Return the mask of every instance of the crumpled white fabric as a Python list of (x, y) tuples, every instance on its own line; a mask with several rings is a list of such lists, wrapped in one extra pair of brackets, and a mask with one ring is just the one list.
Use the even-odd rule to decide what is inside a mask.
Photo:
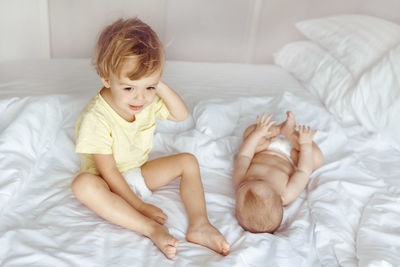
[[(219, 110), (225, 110), (225, 105), (237, 104), (239, 117), (225, 120), (226, 130), (221, 136), (207, 135), (200, 128), (218, 134), (218, 124), (212, 114), (200, 112), (193, 116), (193, 127), (176, 130), (173, 123), (165, 133), (159, 129), (154, 136), (154, 147), (149, 158), (154, 158), (181, 152), (192, 152), (199, 160), (209, 219), (225, 236), (231, 247), (231, 255), (224, 257), (206, 248), (186, 241), (185, 235), (188, 224), (187, 215), (179, 194), (179, 179), (154, 191), (149, 202), (161, 208), (169, 216), (166, 226), (180, 242), (175, 260), (167, 260), (148, 238), (105, 221), (78, 201), (71, 192), (70, 185), (79, 168), (79, 157), (74, 151), (74, 133), (76, 118), (90, 97), (79, 94), (31, 96), (15, 98), (4, 98), (0, 100), (0, 245), (0, 263), (5, 266), (128, 266), (263, 266), (385, 266), (396, 265), (399, 246), (398, 217), (400, 213), (398, 202), (400, 153), (392, 149), (375, 134), (367, 133), (363, 127), (342, 127), (320, 102), (318, 98), (303, 90), (269, 97), (231, 98), (218, 102), (214, 99), (210, 99), (210, 106)], [(262, 112), (273, 113), (278, 123), (285, 119), (285, 110), (293, 110), (298, 123), (308, 124), (319, 131), (314, 140), (320, 145), (325, 157), (325, 164), (311, 175), (309, 184), (296, 201), (285, 209), (283, 222), (276, 235), (247, 233), (239, 226), (234, 216), (235, 194), (232, 184), (233, 157), (240, 145), (242, 132)], [(202, 110), (206, 111), (209, 103), (204, 101)]]

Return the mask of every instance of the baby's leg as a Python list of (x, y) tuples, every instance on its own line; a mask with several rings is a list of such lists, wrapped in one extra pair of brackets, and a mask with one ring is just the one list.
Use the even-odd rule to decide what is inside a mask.
[(224, 237), (215, 227), (211, 225), (207, 217), (206, 206), (203, 188), (201, 180), (199, 166), (197, 160), (192, 154), (186, 153), (182, 153), (149, 161), (142, 166), (142, 174), (149, 189), (156, 189), (168, 183), (178, 177), (181, 177), (180, 190), (180, 194), (189, 218), (189, 225), (186, 236), (187, 240), (207, 247), (223, 255), (229, 254), (229, 246)]
[[(293, 146), (293, 148), (291, 152), (291, 157), (295, 164), (297, 165), (298, 161), (298, 156), (300, 148), (300, 146), (298, 142), (298, 138), (299, 134), (296, 130), (296, 123), (294, 115), (291, 111), (287, 111), (287, 117), (286, 121), (282, 124), (281, 131), (282, 135), (283, 135), (290, 141)], [(317, 144), (316, 145), (314, 141), (312, 144), (313, 150), (313, 170), (317, 169), (323, 162), (323, 156), (321, 151)]]
[[(318, 145), (313, 142), (312, 144), (312, 148), (313, 166), (313, 171), (322, 165), (323, 161), (323, 155)], [(297, 167), (299, 155), (299, 151), (297, 149), (293, 148), (291, 151), (291, 158)]]
[(300, 149), (298, 141), (298, 132), (295, 130), (296, 126), (296, 122), (294, 116), (294, 114), (290, 111), (289, 111), (285, 114), (287, 114), (287, 118), (285, 122), (282, 123), (281, 132), (282, 135), (291, 142), (292, 146), (297, 150), (299, 150)]
[(74, 180), (72, 184), (72, 191), (81, 202), (100, 216), (105, 219), (126, 228), (142, 234), (150, 238), (157, 247), (169, 258), (173, 258), (176, 253), (176, 248), (179, 241), (169, 234), (168, 229), (145, 216), (136, 210), (118, 195), (113, 193), (105, 181), (101, 177), (88, 173), (80, 173)]

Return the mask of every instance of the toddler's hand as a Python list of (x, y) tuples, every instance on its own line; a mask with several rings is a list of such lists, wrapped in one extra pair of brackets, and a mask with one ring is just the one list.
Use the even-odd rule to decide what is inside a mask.
[(272, 133), (269, 131), (270, 127), (274, 125), (276, 121), (270, 121), (272, 114), (268, 115), (265, 119), (265, 111), (260, 119), (259, 115), (258, 117), (257, 115), (256, 123), (256, 127), (253, 133), (254, 134), (260, 135), (262, 137), (266, 137), (270, 135)]
[(158, 223), (163, 225), (166, 221), (168, 217), (167, 216), (161, 209), (153, 205), (143, 202), (144, 203), (140, 206), (140, 210), (139, 211), (144, 215), (152, 219)]
[(156, 93), (157, 94), (161, 91), (159, 90), (163, 90), (164, 87), (167, 87), (167, 85), (163, 82), (160, 80), (156, 86), (155, 85)]
[(311, 130), (310, 126), (300, 125), (298, 130), (299, 134), (298, 141), (300, 145), (305, 144), (312, 144), (312, 140), (315, 135), (317, 131), (316, 130), (314, 131)]

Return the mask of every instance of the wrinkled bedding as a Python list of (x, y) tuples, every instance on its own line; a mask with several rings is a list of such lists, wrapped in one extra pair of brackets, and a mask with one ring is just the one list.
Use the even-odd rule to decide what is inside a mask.
[[(371, 134), (359, 125), (348, 127), (341, 126), (316, 97), (308, 92), (289, 74), (277, 66), (173, 62), (168, 62), (163, 80), (180, 93), (191, 110), (191, 116), (182, 123), (158, 122), (151, 158), (182, 152), (191, 152), (199, 159), (210, 221), (224, 234), (231, 247), (230, 255), (223, 257), (210, 250), (184, 240), (188, 221), (179, 195), (179, 179), (155, 191), (149, 202), (161, 208), (169, 217), (166, 225), (180, 243), (175, 260), (167, 260), (148, 238), (103, 220), (78, 201), (71, 192), (70, 185), (79, 167), (79, 156), (74, 153), (74, 130), (76, 118), (87, 101), (99, 88), (99, 82), (85, 60), (61, 60), (49, 62), (13, 63), (1, 64), (0, 85), (0, 248), (0, 266), (327, 266), (400, 266), (400, 154), (377, 134)], [(242, 132), (261, 112), (272, 113), (278, 122), (284, 120), (287, 109), (293, 111), (299, 124), (308, 124), (319, 131), (315, 138), (325, 156), (325, 163), (312, 174), (308, 186), (296, 201), (285, 208), (283, 223), (275, 234), (254, 234), (243, 231), (234, 217), (235, 196), (232, 184), (233, 159), (240, 146)]]

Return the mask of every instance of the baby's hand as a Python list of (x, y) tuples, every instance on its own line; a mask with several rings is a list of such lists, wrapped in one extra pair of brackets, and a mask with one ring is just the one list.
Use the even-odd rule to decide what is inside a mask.
[(164, 214), (162, 210), (155, 206), (148, 203), (143, 202), (143, 203), (140, 207), (139, 211), (144, 215), (152, 219), (158, 223), (163, 225), (166, 221), (168, 217), (166, 216), (168, 215)]
[(317, 131), (316, 130), (314, 131), (311, 130), (310, 126), (300, 125), (298, 130), (299, 134), (298, 141), (300, 145), (305, 144), (312, 144), (312, 140), (315, 135)]
[(265, 137), (270, 135), (271, 133), (269, 130), (271, 126), (275, 124), (276, 121), (270, 121), (272, 114), (268, 115), (265, 119), (265, 111), (260, 119), (259, 115), (258, 117), (257, 115), (256, 123), (256, 127), (253, 133), (262, 136), (260, 137)]

